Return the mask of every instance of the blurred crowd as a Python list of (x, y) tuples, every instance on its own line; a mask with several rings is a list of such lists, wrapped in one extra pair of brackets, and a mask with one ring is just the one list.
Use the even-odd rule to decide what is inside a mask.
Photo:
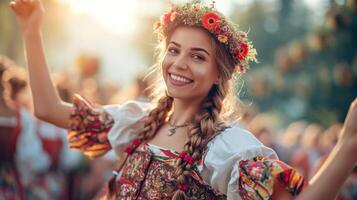
[[(96, 161), (89, 160), (78, 152), (69, 149), (66, 134), (66, 130), (40, 120), (33, 115), (32, 98), (25, 69), (4, 55), (0, 55), (0, 145), (2, 149), (0, 153), (0, 200), (7, 199), (55, 199), (90, 199), (102, 188), (110, 176), (117, 159), (114, 152), (110, 152), (105, 156)], [(66, 102), (70, 102), (75, 91), (94, 104), (109, 104), (120, 103), (129, 99), (136, 99), (144, 101), (148, 101), (146, 90), (147, 85), (140, 75), (131, 87), (121, 89), (113, 83), (105, 83), (105, 87), (98, 82), (98, 76), (100, 61), (97, 57), (90, 55), (80, 55), (75, 63), (76, 69), (79, 75), (67, 72), (53, 73), (52, 77), (60, 97)]]
[[(89, 160), (78, 152), (69, 149), (65, 130), (37, 119), (33, 116), (32, 100), (25, 69), (4, 55), (0, 55), (0, 145), (2, 149), (0, 153), (0, 200), (5, 199), (89, 199), (94, 197), (105, 185), (111, 174), (112, 169), (119, 160), (112, 151), (97, 160)], [(308, 179), (319, 169), (337, 141), (341, 127), (340, 123), (336, 122), (327, 127), (306, 121), (295, 121), (282, 131), (278, 129), (271, 114), (259, 112), (258, 108), (251, 105), (242, 107), (241, 117), (237, 124), (249, 130), (263, 143), (277, 152), (280, 159), (296, 169)], [(149, 78), (139, 74), (131, 86), (121, 87), (111, 82), (101, 83), (98, 77), (100, 70), (100, 60), (97, 56), (84, 54), (79, 56), (75, 63), (77, 74), (66, 72), (52, 73), (54, 82), (61, 98), (67, 102), (71, 102), (71, 98), (74, 92), (78, 93), (89, 101), (99, 105), (110, 104), (119, 104), (130, 99), (135, 99), (141, 101), (150, 101), (148, 87), (151, 82)], [(339, 200), (350, 200), (357, 199), (357, 166), (349, 177), (337, 198)]]

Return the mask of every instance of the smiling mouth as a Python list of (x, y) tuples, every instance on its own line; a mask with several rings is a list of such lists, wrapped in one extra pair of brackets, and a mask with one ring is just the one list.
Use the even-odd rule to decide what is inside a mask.
[(194, 81), (185, 77), (170, 73), (169, 74), (169, 78), (171, 83), (176, 86), (181, 86), (192, 83)]

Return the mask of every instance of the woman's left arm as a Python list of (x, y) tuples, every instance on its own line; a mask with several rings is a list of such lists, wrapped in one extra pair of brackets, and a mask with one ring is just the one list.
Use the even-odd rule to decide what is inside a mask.
[(323, 165), (320, 169), (315, 175), (310, 182), (310, 185), (298, 196), (297, 200), (313, 199), (318, 200), (333, 200), (337, 194), (339, 190), (350, 174), (356, 164), (357, 160), (357, 97), (351, 104), (342, 129), (338, 142)]
[[(342, 129), (338, 142), (321, 168), (312, 178), (309, 185), (296, 197), (296, 200), (308, 200), (312, 199), (317, 200), (334, 200), (344, 182), (351, 173), (357, 162), (357, 98), (351, 104)], [(285, 199), (292, 199), (292, 197), (288, 197), (287, 192), (278, 185), (274, 188), (275, 190), (272, 199), (276, 200)]]

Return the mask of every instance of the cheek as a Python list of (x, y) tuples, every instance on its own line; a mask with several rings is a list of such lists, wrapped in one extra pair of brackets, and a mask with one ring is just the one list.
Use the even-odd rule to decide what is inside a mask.
[(163, 57), (162, 66), (161, 67), (163, 72), (167, 71), (167, 70), (170, 65), (171, 61), (169, 57), (170, 56), (165, 55), (164, 59)]
[(207, 80), (211, 80), (215, 79), (217, 73), (216, 70), (215, 70), (211, 68), (206, 66), (201, 66), (203, 67), (198, 67), (196, 70), (196, 75), (201, 79), (205, 80), (205, 82), (211, 82)]

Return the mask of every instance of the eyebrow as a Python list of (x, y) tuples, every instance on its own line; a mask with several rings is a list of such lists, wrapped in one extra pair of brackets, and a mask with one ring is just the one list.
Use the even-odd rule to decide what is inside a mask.
[[(209, 57), (210, 55), (207, 50), (206, 50), (202, 48), (197, 47), (193, 47), (192, 49), (191, 47), (191, 50), (196, 51), (201, 51), (205, 52)], [(169, 42), (172, 43), (177, 46), (180, 47), (182, 46), (178, 43), (174, 41)]]

